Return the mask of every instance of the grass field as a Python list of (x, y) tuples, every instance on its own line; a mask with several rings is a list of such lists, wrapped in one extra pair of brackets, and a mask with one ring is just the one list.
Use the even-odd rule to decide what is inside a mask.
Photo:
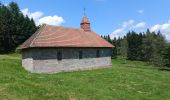
[(123, 60), (118, 59), (113, 61), (113, 67), (110, 69), (102, 69), (90, 71), (85, 71), (66, 73), (61, 73), (50, 75), (45, 74), (41, 75), (37, 74), (32, 74), (24, 70), (21, 66), (21, 59), (19, 54), (12, 54), (8, 55), (0, 55), (0, 100), (147, 100), (170, 100), (170, 71), (162, 71), (155, 67), (149, 65), (145, 63), (137, 61), (129, 61), (125, 64)]

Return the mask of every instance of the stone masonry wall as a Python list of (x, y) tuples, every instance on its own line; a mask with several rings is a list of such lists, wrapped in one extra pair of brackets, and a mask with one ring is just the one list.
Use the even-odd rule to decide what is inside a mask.
[[(42, 48), (33, 48), (35, 49), (31, 49), (24, 51), (23, 52), (23, 65), (25, 68), (26, 69), (34, 73), (55, 73), (65, 71), (83, 70), (90, 69), (102, 68), (107, 67), (111, 67), (112, 63), (111, 62), (111, 49), (107, 48), (102, 48), (104, 49), (98, 48), (76, 48)], [(60, 61), (57, 60), (57, 52), (61, 52), (62, 54), (62, 60)], [(79, 51), (81, 51), (83, 52), (82, 59), (79, 59)], [(98, 49), (100, 52), (100, 57), (96, 57), (96, 53)]]
[(29, 71), (33, 71), (33, 61), (32, 54), (31, 50), (25, 50), (23, 51), (22, 52), (22, 65), (25, 69)]

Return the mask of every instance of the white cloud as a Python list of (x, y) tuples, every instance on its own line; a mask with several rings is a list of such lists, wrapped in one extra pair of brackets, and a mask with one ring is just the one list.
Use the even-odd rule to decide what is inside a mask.
[(25, 16), (28, 15), (29, 15), (28, 8), (24, 8), (26, 9), (22, 9), (21, 11)]
[(110, 34), (110, 36), (113, 40), (114, 37), (119, 38), (117, 37), (122, 37), (126, 31), (124, 28), (119, 28), (115, 30)]
[(117, 37), (115, 38), (122, 37), (130, 30), (141, 31), (143, 31), (146, 27), (146, 23), (144, 22), (137, 22), (134, 20), (130, 20), (123, 22), (120, 26), (120, 27), (114, 30), (110, 35), (111, 38)]
[(23, 9), (21, 10), (22, 12), (26, 17), (27, 14), (29, 18), (33, 18), (36, 24), (36, 25), (40, 25), (44, 23), (47, 24), (54, 25), (58, 25), (56, 26), (60, 25), (65, 22), (63, 18), (56, 15), (50, 16), (44, 16), (43, 12), (39, 11), (34, 12), (30, 12), (28, 8)]
[(39, 24), (43, 24), (44, 23), (52, 25), (60, 25), (65, 22), (63, 18), (61, 17), (59, 17), (55, 15), (53, 16), (47, 16), (40, 19), (39, 20)]
[[(112, 38), (117, 37), (115, 38), (122, 37), (129, 31), (133, 30), (138, 32), (142, 32), (146, 31), (147, 28), (149, 28), (149, 27), (145, 27), (148, 25), (144, 22), (137, 22), (133, 20), (130, 20), (123, 22), (120, 26), (111, 33), (110, 36)], [(152, 33), (153, 31), (158, 32), (160, 30), (162, 34), (166, 37), (166, 40), (170, 41), (170, 19), (168, 22), (161, 24), (157, 24), (150, 27), (150, 30)]]
[(38, 11), (33, 13), (32, 14), (31, 12), (30, 17), (34, 19), (38, 19), (43, 16), (43, 13)]
[(135, 28), (145, 28), (146, 27), (146, 23), (145, 22), (141, 22), (137, 24), (136, 24)]
[(34, 13), (29, 12), (29, 10), (30, 9), (26, 8), (22, 10), (21, 9), (22, 13), (26, 16), (27, 14), (29, 17), (34, 19), (35, 20), (36, 20), (43, 16), (43, 12), (39, 11), (33, 12)]
[(136, 22), (133, 20), (130, 20), (123, 22), (122, 27), (126, 28), (127, 27), (131, 26)]
[(159, 31), (160, 30), (163, 35), (165, 35), (167, 40), (170, 41), (170, 19), (169, 21), (163, 24), (157, 24), (151, 27), (150, 30), (153, 31)]
[(144, 12), (145, 11), (141, 9), (141, 10), (136, 11), (140, 14), (143, 14)]

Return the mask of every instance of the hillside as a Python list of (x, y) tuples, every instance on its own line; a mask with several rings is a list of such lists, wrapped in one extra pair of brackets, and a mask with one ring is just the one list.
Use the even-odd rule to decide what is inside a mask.
[(11, 54), (7, 55), (0, 55), (0, 99), (2, 100), (6, 99), (13, 100), (37, 100), (41, 99), (48, 100), (46, 99), (69, 100), (78, 100), (76, 99), (85, 100), (136, 100), (140, 99), (163, 100), (168, 100), (170, 97), (170, 72), (158, 70), (158, 68), (154, 67), (142, 62), (136, 61), (129, 61), (125, 64), (123, 60), (118, 59), (113, 61), (113, 67), (110, 69), (102, 69), (90, 71), (84, 71), (68, 73), (60, 73), (51, 75), (45, 74), (42, 75), (38, 74), (32, 74), (24, 70), (21, 66), (21, 58), (19, 54)]

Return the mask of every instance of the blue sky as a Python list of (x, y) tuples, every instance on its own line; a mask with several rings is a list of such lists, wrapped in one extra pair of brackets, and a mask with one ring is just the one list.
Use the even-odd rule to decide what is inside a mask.
[[(46, 23), (48, 23), (54, 25), (59, 25), (67, 27), (72, 27), (79, 28), (79, 25), (81, 20), (83, 16), (83, 9), (86, 8), (86, 14), (90, 21), (92, 30), (96, 32), (101, 35), (106, 35), (110, 34), (112, 38), (113, 37), (123, 36), (127, 31), (132, 30), (141, 31), (145, 31), (149, 27), (152, 31), (156, 31), (161, 30), (168, 40), (170, 40), (170, 0), (13, 0), (14, 1), (18, 3), (22, 11), (35, 19), (37, 24)], [(1, 0), (2, 3), (7, 4), (12, 0)]]

